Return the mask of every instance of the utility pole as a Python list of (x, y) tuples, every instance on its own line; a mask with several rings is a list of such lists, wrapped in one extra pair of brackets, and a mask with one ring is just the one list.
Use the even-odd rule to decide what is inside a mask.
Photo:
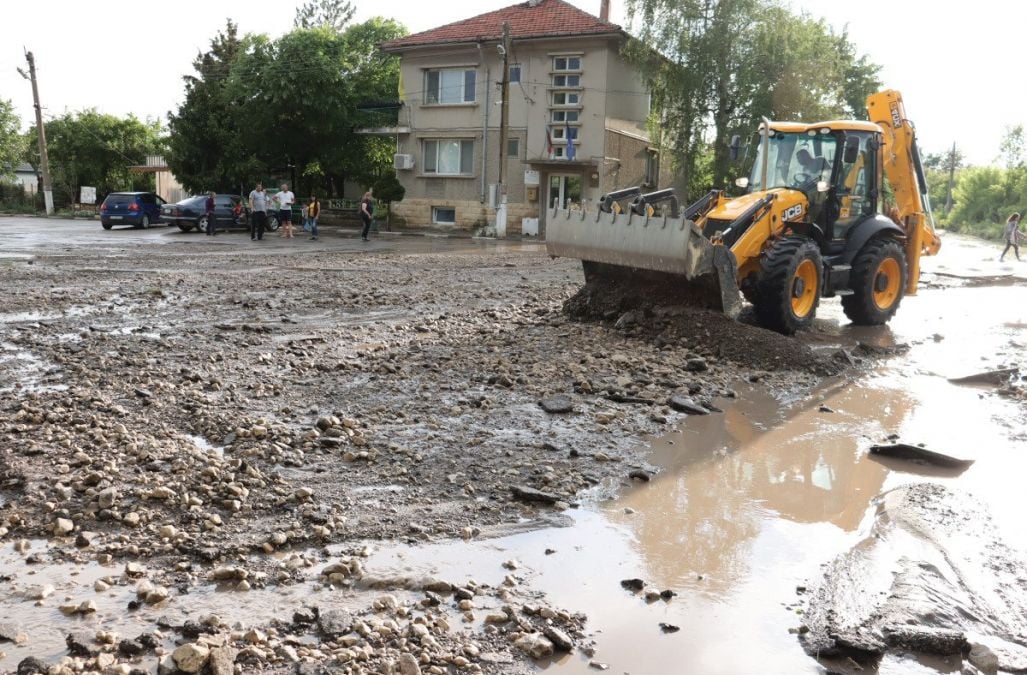
[(501, 51), (503, 66), (503, 73), (501, 87), (501, 109), (499, 154), (500, 164), (499, 174), (500, 194), (506, 196), (507, 145), (509, 106), (509, 76), (510, 28), (508, 22), (503, 22)]
[(509, 118), (509, 57), (511, 45), (510, 27), (508, 22), (504, 22), (502, 29), (502, 43), (499, 50), (502, 57), (501, 110), (499, 150), (499, 168), (498, 207), (496, 213), (496, 237), (505, 237), (507, 222), (507, 188), (506, 184), (507, 164), (507, 141)]
[(949, 158), (949, 175), (944, 213), (947, 215), (951, 212), (953, 205), (954, 174), (956, 166), (956, 145), (954, 141)]
[(49, 166), (45, 130), (39, 96), (34, 58), (33, 53), (26, 50), (25, 54), (29, 67), (29, 74), (27, 78), (24, 72), (19, 70), (23, 77), (31, 80), (34, 102), (42, 177), (45, 207), (47, 215), (51, 215), (54, 209), (52, 187)]

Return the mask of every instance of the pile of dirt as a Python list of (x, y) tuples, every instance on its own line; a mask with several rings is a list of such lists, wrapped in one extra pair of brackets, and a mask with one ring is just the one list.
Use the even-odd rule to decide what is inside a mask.
[(718, 311), (681, 303), (680, 295), (663, 293), (657, 288), (649, 289), (643, 294), (636, 288), (591, 280), (564, 304), (564, 313), (578, 320), (612, 323), (616, 327), (630, 330), (636, 336), (675, 346), (686, 345), (742, 367), (774, 371), (789, 370), (828, 376), (839, 374), (851, 363), (840, 355), (815, 352), (800, 339), (785, 336), (749, 323), (752, 319), (744, 314), (741, 321), (735, 321)]

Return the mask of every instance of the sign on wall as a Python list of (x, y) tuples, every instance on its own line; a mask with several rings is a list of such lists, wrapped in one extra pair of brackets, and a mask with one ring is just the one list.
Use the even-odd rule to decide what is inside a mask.
[(96, 204), (96, 188), (92, 187), (82, 186), (80, 192), (80, 204)]

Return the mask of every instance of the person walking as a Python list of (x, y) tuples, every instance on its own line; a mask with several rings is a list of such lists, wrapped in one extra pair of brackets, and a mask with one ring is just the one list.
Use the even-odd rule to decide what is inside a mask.
[(280, 190), (275, 196), (279, 210), (279, 220), (282, 225), (283, 232), (280, 236), (287, 238), (293, 238), (292, 213), (292, 206), (295, 201), (295, 196), (289, 189), (288, 184), (283, 183)]
[(368, 190), (363, 196), (361, 200), (359, 210), (360, 216), (363, 226), (361, 235), (362, 241), (369, 241), (368, 237), (373, 219), (374, 203), (372, 190)]
[(1021, 260), (1019, 256), (1019, 241), (1026, 235), (1019, 228), (1021, 217), (1019, 213), (1014, 212), (1007, 220), (1005, 230), (1005, 248), (1000, 256), (999, 261), (1002, 262), (1007, 252), (1012, 248), (1016, 256), (1017, 261)]
[(251, 241), (263, 239), (267, 219), (268, 203), (268, 196), (261, 182), (257, 182), (255, 189), (249, 195), (250, 221), (250, 227)]
[(320, 203), (315, 195), (311, 195), (310, 200), (306, 207), (307, 216), (307, 220), (310, 226), (310, 231), (311, 233), (310, 240), (318, 240), (318, 220), (321, 208)]
[(206, 236), (214, 236), (216, 232), (216, 195), (214, 191), (209, 192), (205, 202)]

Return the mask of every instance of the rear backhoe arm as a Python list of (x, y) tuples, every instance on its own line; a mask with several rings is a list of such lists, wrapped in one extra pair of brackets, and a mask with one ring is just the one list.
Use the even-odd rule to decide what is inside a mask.
[(916, 295), (920, 272), (920, 256), (925, 255), (935, 255), (940, 249), (940, 240), (935, 231), (923, 169), (916, 141), (915, 130), (911, 122), (907, 119), (901, 94), (893, 89), (870, 95), (867, 100), (867, 109), (871, 120), (883, 129), (883, 171), (894, 191), (899, 223), (906, 232), (905, 252), (908, 266), (905, 292), (909, 295)]

